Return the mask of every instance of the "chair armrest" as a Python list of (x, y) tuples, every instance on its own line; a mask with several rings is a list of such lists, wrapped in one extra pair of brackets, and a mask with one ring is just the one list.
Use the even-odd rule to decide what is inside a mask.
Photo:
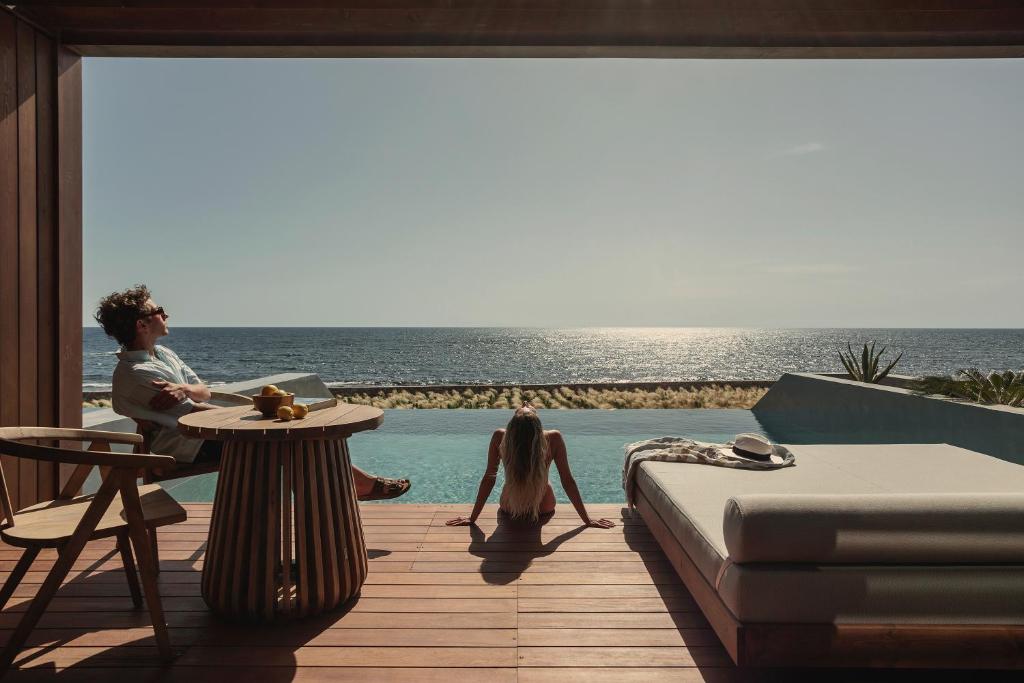
[(211, 391), (211, 396), (210, 400), (237, 406), (247, 406), (253, 403), (251, 398), (243, 395), (227, 392)]
[(106, 441), (110, 443), (133, 445), (143, 443), (143, 436), (133, 433), (63, 428), (37, 427), (11, 427), (9, 428), (0, 428), (0, 439), (19, 440), (37, 439), (71, 441)]
[[(173, 457), (164, 455), (133, 454), (104, 451), (88, 451), (58, 448), (24, 443), (11, 439), (11, 432), (26, 431), (20, 428), (0, 428), (0, 453), (33, 460), (80, 465), (92, 465), (104, 467), (141, 469), (149, 470), (173, 466), (177, 463)], [(45, 434), (17, 435), (17, 439), (58, 439), (77, 440), (84, 430), (50, 430), (38, 429)], [(104, 436), (94, 436), (83, 439), (103, 440)], [(66, 437), (59, 434), (66, 431), (74, 433)], [(95, 435), (103, 435), (107, 432), (91, 432)]]

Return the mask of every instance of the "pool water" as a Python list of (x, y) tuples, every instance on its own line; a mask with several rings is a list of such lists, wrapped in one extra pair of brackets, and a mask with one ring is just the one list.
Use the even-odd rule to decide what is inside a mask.
[[(359, 433), (348, 439), (353, 464), (371, 473), (389, 477), (405, 477), (413, 480), (410, 492), (393, 502), (416, 503), (464, 503), (474, 501), (481, 476), (485, 468), (487, 447), (493, 430), (504, 426), (512, 412), (500, 410), (386, 410), (383, 425), (374, 431)], [(624, 444), (658, 436), (677, 435), (710, 442), (725, 442), (742, 432), (767, 433), (750, 410), (706, 409), (655, 410), (546, 410), (540, 412), (545, 428), (561, 430), (567, 445), (571, 469), (586, 503), (623, 503), (621, 480)], [(217, 474), (166, 482), (165, 487), (179, 502), (212, 502)], [(567, 501), (553, 466), (550, 479), (559, 502)], [(489, 502), (497, 502), (503, 479), (501, 473)]]

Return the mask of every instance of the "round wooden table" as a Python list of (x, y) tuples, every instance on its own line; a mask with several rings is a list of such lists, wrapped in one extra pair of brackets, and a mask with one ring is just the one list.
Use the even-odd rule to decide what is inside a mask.
[(202, 597), (214, 612), (233, 620), (266, 622), (316, 614), (343, 605), (362, 588), (367, 572), (367, 557), (346, 438), (356, 432), (377, 428), (383, 421), (383, 411), (373, 407), (344, 404), (310, 413), (305, 419), (288, 421), (264, 418), (250, 407), (221, 408), (193, 413), (179, 419), (179, 430), (189, 437), (224, 441), (222, 461), (215, 497), (202, 577)]

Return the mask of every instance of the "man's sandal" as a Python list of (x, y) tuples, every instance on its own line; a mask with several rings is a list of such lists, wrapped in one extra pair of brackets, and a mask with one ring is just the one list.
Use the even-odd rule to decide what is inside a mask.
[(411, 487), (411, 482), (406, 479), (388, 479), (377, 476), (374, 480), (373, 487), (369, 493), (357, 496), (359, 501), (364, 501), (383, 500), (396, 498), (406, 493)]

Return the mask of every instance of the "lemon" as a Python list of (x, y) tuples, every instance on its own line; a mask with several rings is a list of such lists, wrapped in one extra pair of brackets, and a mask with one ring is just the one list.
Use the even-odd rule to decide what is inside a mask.
[(267, 385), (262, 388), (261, 393), (262, 396), (270, 396), (275, 395), (278, 391), (277, 387), (273, 385)]
[(297, 404), (292, 407), (292, 410), (295, 418), (300, 419), (304, 418), (308, 413), (308, 407), (304, 404)]
[(292, 420), (294, 416), (292, 408), (288, 406), (280, 406), (277, 410), (277, 414), (278, 418), (284, 421), (288, 421)]

